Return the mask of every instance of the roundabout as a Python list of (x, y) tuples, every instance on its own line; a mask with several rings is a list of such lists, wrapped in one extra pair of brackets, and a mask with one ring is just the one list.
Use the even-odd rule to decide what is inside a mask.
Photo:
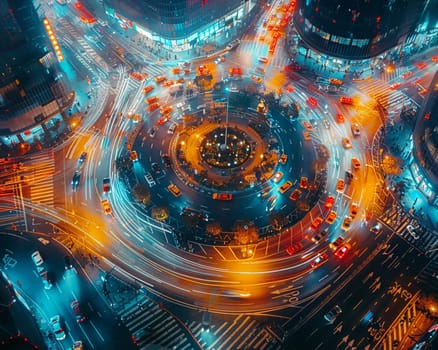
[[(133, 148), (140, 153), (152, 148), (153, 152), (146, 163), (141, 156), (140, 163), (143, 169), (149, 169), (152, 163), (163, 162), (164, 170), (160, 177), (160, 182), (168, 183), (179, 194), (169, 202), (169, 196), (165, 188), (150, 187), (151, 206), (165, 207), (169, 209), (169, 216), (180, 222), (178, 230), (196, 232), (190, 235), (183, 234), (188, 240), (207, 242), (221, 241), (221, 244), (239, 244), (236, 233), (243, 224), (254, 228), (258, 233), (251, 238), (251, 243), (276, 234), (282, 229), (289, 227), (296, 223), (314, 206), (318, 199), (317, 194), (325, 184), (317, 179), (320, 161), (311, 143), (305, 141), (300, 131), (296, 129), (294, 120), (281, 114), (281, 107), (278, 100), (271, 99), (269, 103), (264, 101), (264, 96), (249, 92), (229, 93), (224, 86), (224, 91), (214, 93), (210, 104), (203, 95), (197, 102), (206, 107), (182, 114), (175, 122), (177, 132), (159, 143), (155, 137), (148, 136), (145, 125), (133, 143)], [(190, 225), (184, 218), (188, 209), (200, 215), (191, 215)], [(290, 196), (295, 189), (302, 195), (298, 199)], [(305, 186), (301, 181), (302, 177), (310, 179)], [(160, 127), (158, 134), (165, 131)], [(213, 226), (216, 233), (212, 234)]]

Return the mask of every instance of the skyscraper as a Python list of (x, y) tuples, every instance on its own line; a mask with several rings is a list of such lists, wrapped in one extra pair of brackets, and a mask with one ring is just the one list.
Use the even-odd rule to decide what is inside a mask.
[(117, 19), (124, 29), (133, 29), (152, 40), (170, 48), (183, 50), (195, 45), (199, 42), (210, 39), (239, 24), (252, 10), (257, 2), (257, 0), (238, 1), (234, 0), (172, 0), (105, 0), (106, 12), (109, 16)]
[(0, 140), (3, 145), (22, 142), (33, 134), (36, 129), (41, 129), (48, 134), (51, 119), (63, 112), (72, 102), (72, 95), (58, 69), (58, 63), (51, 49), (50, 43), (42, 21), (38, 16), (32, 0), (2, 0), (0, 4), (0, 31), (2, 35), (0, 42)]
[(298, 5), (294, 14), (295, 27), (304, 43), (314, 50), (330, 56), (348, 59), (363, 59), (373, 57), (397, 45), (413, 31), (426, 6), (427, 0), (336, 0), (298, 0)]

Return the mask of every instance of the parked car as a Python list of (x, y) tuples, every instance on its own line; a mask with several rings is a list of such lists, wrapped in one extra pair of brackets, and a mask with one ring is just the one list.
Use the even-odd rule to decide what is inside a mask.
[(57, 340), (63, 340), (66, 338), (66, 334), (61, 324), (61, 319), (60, 315), (57, 315), (50, 318), (50, 322), (49, 322), (56, 339)]

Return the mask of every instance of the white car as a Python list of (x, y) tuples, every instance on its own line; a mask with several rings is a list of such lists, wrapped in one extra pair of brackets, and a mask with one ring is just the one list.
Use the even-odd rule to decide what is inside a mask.
[(39, 251), (37, 250), (31, 254), (31, 257), (36, 266), (39, 266), (43, 264), (44, 262), (41, 256)]
[(66, 338), (66, 334), (62, 327), (61, 322), (61, 317), (58, 315), (57, 315), (50, 318), (50, 324), (52, 328), (52, 330), (55, 335), (56, 340), (63, 340)]

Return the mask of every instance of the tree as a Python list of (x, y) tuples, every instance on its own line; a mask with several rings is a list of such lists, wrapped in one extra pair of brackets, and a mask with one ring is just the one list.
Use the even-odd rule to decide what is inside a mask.
[(221, 234), (222, 232), (222, 228), (220, 222), (211, 222), (206, 225), (206, 232), (211, 235), (213, 236), (217, 236)]
[(248, 244), (257, 242), (257, 241), (259, 237), (257, 228), (253, 223), (245, 222), (238, 222), (235, 226), (234, 239), (240, 244)]
[(152, 207), (151, 214), (152, 218), (159, 221), (165, 221), (169, 216), (169, 212), (168, 208), (162, 207), (154, 207), (153, 209)]
[(282, 214), (277, 212), (273, 212), (269, 217), (269, 219), (270, 223), (274, 230), (278, 232), (279, 231), (287, 224), (287, 218)]
[(149, 188), (144, 184), (137, 183), (134, 187), (133, 189), (136, 200), (141, 202), (146, 205), (150, 203), (151, 199), (150, 200), (150, 195)]

